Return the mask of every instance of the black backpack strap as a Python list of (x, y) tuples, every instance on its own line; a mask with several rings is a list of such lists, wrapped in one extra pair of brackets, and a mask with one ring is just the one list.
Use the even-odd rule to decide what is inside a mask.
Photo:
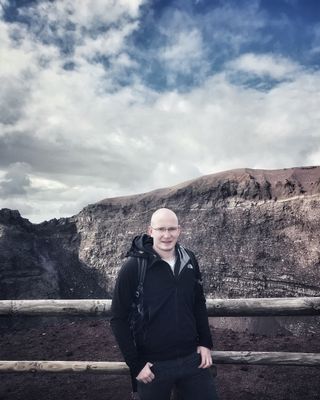
[(137, 259), (137, 263), (138, 271), (137, 269), (138, 277), (138, 285), (135, 292), (135, 296), (131, 306), (131, 311), (129, 317), (128, 317), (130, 329), (135, 342), (137, 335), (144, 333), (147, 322), (145, 316), (144, 302), (143, 289), (144, 282), (146, 274), (148, 259), (140, 257)]
[(201, 274), (198, 263), (194, 255), (190, 250), (186, 249), (187, 252), (190, 258), (191, 263), (194, 268), (195, 273), (196, 277), (196, 278), (201, 285), (202, 283), (202, 279)]
[(137, 299), (140, 297), (143, 292), (143, 286), (145, 278), (147, 266), (147, 259), (145, 258), (139, 257), (138, 260), (138, 285), (136, 290), (135, 297)]

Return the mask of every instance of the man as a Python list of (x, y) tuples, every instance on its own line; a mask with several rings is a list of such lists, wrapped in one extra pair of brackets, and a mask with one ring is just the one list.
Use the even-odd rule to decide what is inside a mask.
[[(129, 258), (120, 270), (113, 295), (111, 325), (121, 351), (133, 377), (137, 380), (138, 390), (141, 400), (169, 400), (171, 391), (175, 384), (183, 400), (217, 400), (213, 377), (208, 369), (212, 364), (211, 352), (212, 343), (198, 263), (191, 251), (186, 249), (177, 242), (181, 231), (176, 214), (169, 209), (160, 208), (152, 216), (148, 233), (135, 238), (128, 254)], [(133, 337), (130, 330), (129, 319), (138, 284), (138, 257), (147, 259), (147, 266), (143, 289), (143, 301), (144, 329)]]

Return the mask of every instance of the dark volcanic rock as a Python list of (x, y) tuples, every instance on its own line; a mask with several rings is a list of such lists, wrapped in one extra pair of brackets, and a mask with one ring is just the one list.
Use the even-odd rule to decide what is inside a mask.
[(178, 215), (184, 231), (180, 241), (195, 250), (199, 258), (203, 273), (207, 297), (246, 297), (311, 296), (320, 295), (320, 282), (319, 278), (320, 260), (319, 229), (320, 225), (320, 167), (306, 167), (271, 171), (243, 169), (208, 175), (170, 188), (166, 188), (139, 195), (108, 199), (88, 206), (74, 217), (50, 221), (35, 225), (20, 217), (18, 211), (0, 210), (0, 288), (1, 298), (54, 298), (97, 297), (110, 296), (118, 270), (133, 236), (146, 230), (152, 212), (159, 207), (165, 206), (173, 209)]
[(97, 284), (97, 273), (79, 260), (78, 252), (79, 246), (79, 237), (77, 233), (75, 224), (67, 219), (53, 220), (36, 226), (20, 216), (19, 212), (6, 209), (1, 209), (0, 214), (0, 299), (76, 298), (83, 298), (97, 296), (102, 298), (108, 297), (108, 293)]
[(149, 193), (128, 197), (109, 199), (87, 207), (76, 218), (77, 227), (82, 239), (78, 255), (82, 261), (101, 271), (101, 275), (106, 277), (102, 283), (110, 292), (123, 255), (133, 236), (146, 229), (152, 212), (159, 207), (166, 206), (177, 212), (183, 229), (182, 242), (194, 249), (200, 260), (204, 278), (206, 292), (209, 297), (252, 297), (315, 296), (320, 294), (319, 268), (320, 264), (319, 228), (320, 216), (319, 209), (320, 203), (320, 167), (271, 171), (239, 170), (206, 176), (171, 188), (158, 190)]
[[(138, 195), (109, 199), (88, 206), (75, 216), (34, 225), (22, 218), (17, 211), (0, 210), (0, 299), (55, 298), (101, 298), (110, 297), (123, 258), (134, 236), (146, 231), (152, 212), (160, 207), (171, 207), (179, 216), (183, 231), (181, 242), (195, 251), (201, 264), (207, 297), (261, 297), (320, 296), (320, 167), (312, 167), (269, 171), (242, 169), (210, 175), (175, 186)], [(74, 324), (66, 318), (59, 320), (44, 319), (38, 324), (21, 326), (0, 324), (0, 359), (70, 359), (119, 360), (120, 356), (113, 339), (105, 328), (106, 321), (97, 323), (88, 318)], [(319, 352), (318, 332), (320, 325), (318, 319), (309, 317), (299, 318), (258, 318), (212, 318), (215, 350), (308, 351)], [(264, 367), (252, 366), (244, 368), (226, 365), (218, 367), (218, 382), (222, 400), (241, 399), (274, 400), (314, 400), (319, 398), (319, 370), (315, 368)], [(0, 398), (13, 400), (54, 399), (122, 399), (127, 397), (130, 389), (128, 377), (64, 376), (49, 375), (4, 374), (0, 386)], [(41, 328), (43, 322), (51, 326)]]

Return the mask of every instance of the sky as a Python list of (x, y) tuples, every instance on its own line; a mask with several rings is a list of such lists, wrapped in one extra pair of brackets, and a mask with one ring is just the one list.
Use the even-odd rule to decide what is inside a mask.
[(208, 174), (239, 168), (277, 169), (320, 164), (320, 0), (125, 0), (0, 0), (0, 208), (18, 209), (22, 216), (35, 223), (50, 219), (74, 215), (87, 205), (111, 197), (135, 194), (173, 185)]

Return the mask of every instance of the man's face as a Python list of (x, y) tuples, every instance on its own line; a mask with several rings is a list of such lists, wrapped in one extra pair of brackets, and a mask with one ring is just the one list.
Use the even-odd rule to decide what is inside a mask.
[(148, 232), (151, 237), (153, 237), (153, 246), (156, 251), (165, 252), (170, 252), (174, 249), (180, 234), (180, 226), (178, 225), (178, 221), (176, 217), (173, 213), (164, 212), (152, 219), (151, 224)]

